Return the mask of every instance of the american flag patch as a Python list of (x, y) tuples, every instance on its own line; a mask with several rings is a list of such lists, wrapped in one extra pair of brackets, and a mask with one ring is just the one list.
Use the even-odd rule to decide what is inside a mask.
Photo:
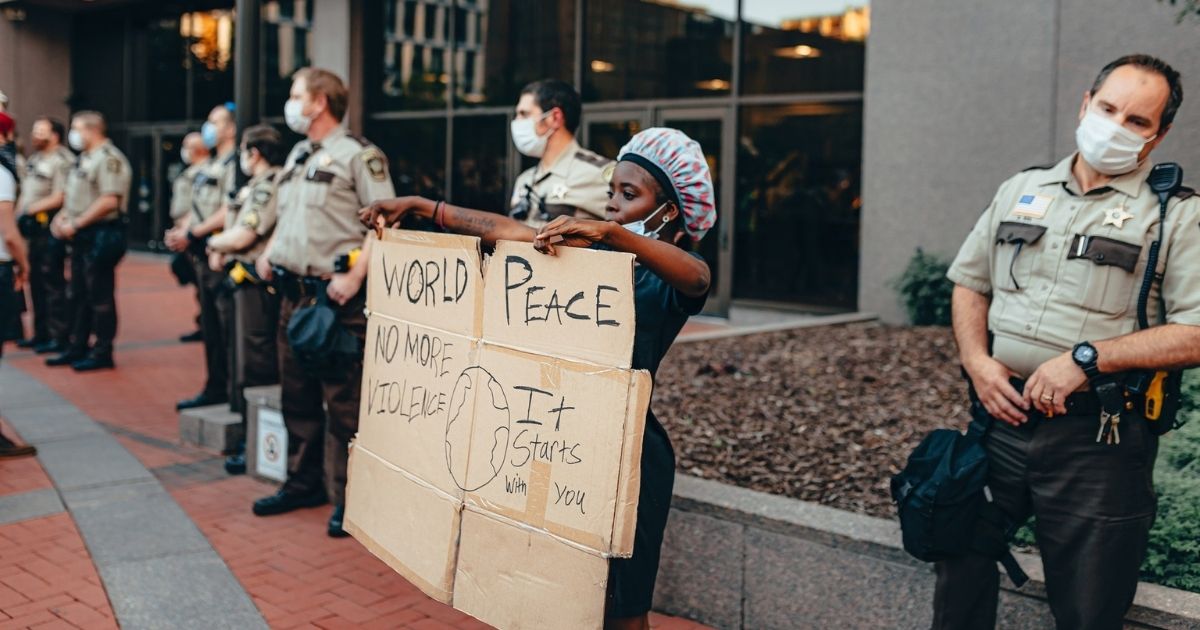
[(1051, 195), (1025, 194), (1020, 196), (1016, 205), (1010, 214), (1020, 217), (1036, 219), (1043, 218), (1054, 199)]

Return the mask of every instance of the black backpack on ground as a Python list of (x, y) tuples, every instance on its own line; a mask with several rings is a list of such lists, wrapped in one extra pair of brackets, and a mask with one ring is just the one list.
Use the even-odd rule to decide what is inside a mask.
[(904, 470), (891, 478), (891, 495), (897, 506), (904, 549), (919, 560), (933, 562), (961, 556), (973, 552), (995, 557), (1005, 568), (1014, 584), (1019, 587), (1029, 580), (1008, 548), (1007, 540), (1016, 528), (1002, 511), (991, 503), (987, 487), (988, 457), (982, 444), (992, 420), (973, 420), (965, 434), (949, 429), (936, 430), (927, 435), (911, 454)]

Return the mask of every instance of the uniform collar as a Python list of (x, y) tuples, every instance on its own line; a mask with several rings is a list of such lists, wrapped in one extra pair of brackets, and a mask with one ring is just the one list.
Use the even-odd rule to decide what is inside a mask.
[(104, 150), (107, 146), (111, 145), (111, 139), (106, 138), (104, 141), (98, 144), (92, 149), (88, 151), (83, 152), (82, 155), (86, 155), (90, 156), (94, 154), (98, 153)]
[(272, 178), (280, 171), (280, 167), (276, 166), (272, 166), (259, 174), (254, 176), (248, 181), (247, 185), (252, 186), (265, 180)]
[[(1089, 192), (1094, 195), (1113, 190), (1121, 193), (1129, 197), (1135, 197), (1139, 195), (1142, 185), (1146, 180), (1148, 172), (1153, 165), (1150, 160), (1146, 160), (1133, 171), (1116, 177), (1109, 181), (1106, 185)], [(1070, 155), (1049, 169), (1043, 172), (1041, 176), (1034, 180), (1036, 184), (1042, 186), (1056, 184), (1061, 185), (1070, 193), (1079, 197), (1083, 192), (1077, 193), (1079, 186), (1073, 174), (1072, 169), (1075, 159), (1079, 156), (1077, 152)]]
[(309, 140), (309, 144), (314, 153), (322, 148), (330, 146), (334, 143), (347, 135), (346, 129), (339, 124), (331, 130), (324, 138), (317, 142)]
[(568, 144), (555, 162), (551, 166), (546, 172), (561, 176), (565, 176), (569, 173), (571, 162), (576, 154), (581, 148), (576, 139), (572, 139), (572, 141)]

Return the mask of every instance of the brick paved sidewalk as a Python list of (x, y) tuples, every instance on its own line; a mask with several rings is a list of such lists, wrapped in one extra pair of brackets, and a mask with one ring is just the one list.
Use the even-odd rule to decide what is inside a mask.
[[(201, 344), (179, 344), (176, 337), (194, 328), (195, 303), (190, 290), (178, 287), (168, 273), (165, 260), (146, 256), (131, 256), (119, 267), (118, 302), (120, 324), (115, 355), (117, 370), (80, 375), (61, 368), (48, 368), (30, 353), (6, 352), (4, 361), (35, 377), (102, 425), (159, 480), (213, 545), (272, 628), (410, 628), (426, 630), (488, 626), (426, 597), (352, 539), (334, 540), (324, 535), (329, 506), (266, 518), (253, 517), (249, 508), (254, 499), (272, 493), (276, 487), (245, 477), (226, 477), (221, 467), (221, 458), (201, 450), (179, 445), (175, 401), (198, 393), (204, 376)], [(99, 584), (85, 549), (67, 513), (0, 527), (0, 575), (7, 575), (10, 556), (3, 544), (26, 545), (33, 531), (53, 531), (63, 553), (48, 551), (70, 568), (70, 575), (94, 586)], [(46, 488), (50, 484), (32, 459), (0, 465), (0, 493)], [(50, 621), (84, 622), (82, 609), (34, 589), (38, 605), (17, 610)], [(112, 611), (91, 589), (68, 594), (111, 622)], [(691, 621), (654, 614), (651, 626), (667, 630), (703, 628)], [(0, 611), (9, 618), (9, 594), (0, 586)], [(29, 595), (23, 595), (22, 606), (36, 603)], [(68, 552), (74, 553), (73, 563), (66, 563)], [(9, 627), (0, 616), (0, 630)]]

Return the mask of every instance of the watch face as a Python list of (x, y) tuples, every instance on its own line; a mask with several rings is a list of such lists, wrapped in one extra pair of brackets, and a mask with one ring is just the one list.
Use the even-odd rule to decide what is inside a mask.
[(1074, 350), (1074, 358), (1077, 362), (1086, 364), (1095, 360), (1097, 354), (1095, 349), (1090, 346), (1080, 346)]

